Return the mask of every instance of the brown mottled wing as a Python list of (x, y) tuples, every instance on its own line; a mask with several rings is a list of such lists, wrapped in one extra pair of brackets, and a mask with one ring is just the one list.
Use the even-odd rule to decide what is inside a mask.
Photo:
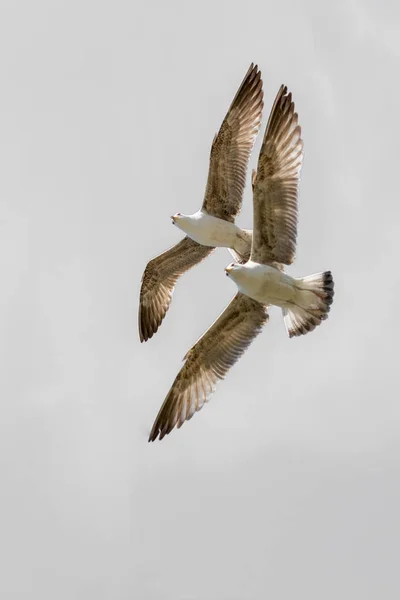
[(251, 65), (230, 107), (218, 133), (215, 137), (211, 149), (209, 171), (203, 209), (213, 216), (232, 222), (241, 209), (242, 197), (246, 181), (246, 174), (248, 162), (256, 137), (260, 127), (263, 104), (263, 95), (261, 75), (257, 66)]
[(143, 274), (140, 294), (139, 315), (139, 334), (141, 342), (146, 341), (156, 333), (161, 324), (170, 305), (175, 285), (179, 277), (185, 272), (200, 262), (213, 252), (215, 248), (200, 245), (186, 236), (177, 244), (162, 254), (149, 261)]
[(291, 94), (287, 92), (287, 87), (281, 86), (274, 103), (269, 119), (259, 157), (257, 173), (253, 177), (253, 241), (251, 259), (262, 264), (277, 263), (291, 264), (295, 256), (297, 232), (297, 204), (298, 188), (303, 158), (303, 143), (301, 137), (301, 131)]
[(206, 403), (213, 392), (218, 381), (224, 378), (228, 371), (238, 360), (261, 330), (268, 319), (267, 309), (261, 304), (243, 295), (239, 292), (234, 298), (215, 322), (185, 356), (185, 363), (175, 380), (161, 408), (155, 421), (149, 437), (149, 441), (155, 441), (159, 435), (160, 440), (176, 426), (179, 427)]

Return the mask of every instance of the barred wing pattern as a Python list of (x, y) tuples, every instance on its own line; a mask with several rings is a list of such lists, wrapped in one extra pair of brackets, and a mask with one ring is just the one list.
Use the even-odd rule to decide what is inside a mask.
[(149, 261), (143, 274), (140, 294), (139, 315), (139, 334), (141, 342), (148, 340), (156, 333), (162, 322), (170, 305), (176, 282), (182, 274), (203, 260), (213, 252), (215, 248), (200, 245), (186, 236), (179, 243), (160, 255)]
[(242, 198), (246, 180), (247, 165), (261, 122), (263, 103), (263, 95), (261, 75), (257, 66), (252, 63), (230, 107), (218, 133), (215, 137), (211, 148), (209, 171), (203, 207), (205, 211), (214, 216), (232, 222), (241, 209)]
[(297, 233), (297, 203), (298, 189), (303, 158), (303, 143), (301, 137), (301, 130), (292, 97), (285, 86), (281, 86), (271, 111), (259, 157), (257, 172), (252, 176), (253, 192), (253, 241), (251, 259), (261, 264), (282, 263), (288, 265), (292, 263), (295, 257)]
[(175, 380), (161, 408), (155, 421), (149, 437), (149, 441), (155, 441), (158, 436), (160, 440), (172, 431), (175, 426), (180, 427), (185, 421), (190, 419), (196, 411), (200, 410), (209, 399), (215, 388), (218, 381), (224, 378), (230, 369), (242, 355), (268, 320), (267, 308), (239, 292), (232, 300), (215, 322), (185, 356), (185, 363)]

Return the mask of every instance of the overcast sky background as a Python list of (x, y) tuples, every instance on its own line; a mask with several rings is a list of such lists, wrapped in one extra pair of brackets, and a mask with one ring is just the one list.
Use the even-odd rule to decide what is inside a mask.
[[(0, 12), (0, 230), (1, 292), (0, 329), (1, 597), (10, 600), (129, 600), (294, 600), (397, 600), (399, 596), (400, 411), (398, 334), (400, 209), (398, 194), (399, 146), (400, 9), (397, 2), (338, 1), (239, 2), (25, 1), (2, 1)], [(300, 194), (300, 214), (297, 262), (288, 272), (297, 277), (331, 268), (337, 286), (330, 319), (312, 334), (289, 341), (279, 311), (273, 310), (269, 324), (217, 390), (209, 404), (180, 430), (153, 445), (146, 442), (151, 425), (187, 351), (223, 309), (236, 290), (222, 270), (232, 259), (223, 249), (180, 279), (171, 309), (157, 335), (145, 345), (138, 342), (137, 317), (140, 280), (147, 261), (179, 240), (182, 234), (169, 222), (171, 213), (197, 211), (203, 199), (211, 142), (251, 61), (262, 69), (265, 97), (263, 129), (278, 88), (284, 82), (293, 93), (306, 147)], [(252, 228), (250, 176), (239, 225)], [(260, 135), (249, 165), (255, 168), (261, 141)]]

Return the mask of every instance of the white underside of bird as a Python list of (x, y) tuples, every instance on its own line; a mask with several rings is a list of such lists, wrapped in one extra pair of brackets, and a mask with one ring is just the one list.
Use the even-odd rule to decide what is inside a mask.
[(234, 223), (209, 215), (203, 208), (192, 215), (177, 214), (171, 217), (174, 224), (192, 239), (203, 246), (218, 247), (223, 247), (233, 250), (243, 256), (248, 252), (251, 245), (252, 235), (252, 231), (242, 229)]
[(323, 318), (326, 311), (326, 295), (324, 291), (324, 273), (319, 273), (303, 278), (294, 278), (273, 266), (260, 264), (250, 260), (243, 265), (233, 263), (226, 268), (226, 273), (236, 284), (240, 292), (265, 305), (274, 305), (290, 311), (304, 311), (319, 318)]

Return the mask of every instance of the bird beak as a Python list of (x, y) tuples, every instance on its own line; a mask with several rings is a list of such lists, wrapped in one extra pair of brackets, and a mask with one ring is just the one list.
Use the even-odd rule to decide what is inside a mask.
[(175, 221), (174, 216), (169, 217), (171, 218), (173, 224), (175, 224)]
[(225, 269), (226, 276), (229, 276), (230, 271), (231, 273), (232, 268), (231, 266), (227, 266)]

